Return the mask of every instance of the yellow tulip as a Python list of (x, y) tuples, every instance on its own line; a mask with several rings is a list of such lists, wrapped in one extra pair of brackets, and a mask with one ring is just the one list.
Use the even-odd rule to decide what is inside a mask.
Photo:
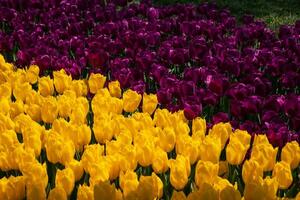
[(218, 199), (223, 200), (240, 200), (242, 199), (241, 196), (240, 192), (232, 186), (227, 186), (221, 190), (220, 193), (220, 198)]
[(65, 200), (69, 199), (67, 197), (67, 195), (63, 187), (61, 186), (56, 186), (55, 188), (51, 190), (47, 199), (48, 200)]
[(281, 154), (281, 160), (286, 162), (290, 164), (292, 170), (299, 166), (300, 160), (300, 148), (298, 142), (294, 141), (287, 143), (283, 148)]
[(22, 113), (24, 113), (24, 105), (23, 101), (19, 100), (18, 100), (14, 102), (10, 102), (10, 108), (9, 115), (10, 113), (10, 118), (13, 119), (17, 116)]
[(83, 175), (84, 171), (81, 161), (78, 161), (74, 159), (74, 160), (71, 161), (66, 164), (66, 167), (71, 168), (75, 176), (75, 181), (79, 181)]
[(7, 99), (3, 98), (4, 99), (0, 99), (0, 112), (4, 114), (4, 115), (8, 115), (10, 110), (10, 103), (11, 101)]
[(28, 83), (27, 82), (23, 83), (16, 83), (14, 88), (13, 89), (13, 96), (14, 96), (16, 100), (20, 100), (24, 102), (27, 96), (30, 92), (32, 90), (32, 86)]
[(32, 119), (33, 120), (37, 122), (40, 122), (41, 120), (41, 107), (39, 105), (35, 104), (31, 104), (29, 105), (25, 105), (24, 107), (25, 113), (29, 115)]
[(241, 164), (244, 159), (248, 149), (251, 146), (249, 145), (243, 145), (241, 141), (236, 137), (231, 137), (229, 142), (226, 148), (226, 158), (228, 162), (229, 163), (233, 165), (237, 165)]
[(262, 180), (263, 174), (263, 167), (255, 160), (249, 159), (251, 160), (246, 160), (243, 165), (242, 172), (242, 176), (243, 180), (245, 183), (246, 184), (250, 182), (258, 182), (261, 178)]
[(149, 113), (150, 115), (154, 112), (156, 108), (158, 103), (157, 96), (154, 94), (149, 94), (149, 95), (145, 93), (143, 95), (143, 101), (142, 108), (143, 112)]
[(260, 144), (258, 145), (253, 146), (251, 154), (251, 159), (253, 159), (259, 162), (263, 167), (264, 171), (272, 171), (276, 162), (276, 160), (278, 148), (275, 148), (275, 150), (271, 144)]
[(123, 191), (124, 196), (125, 198), (128, 194), (137, 190), (139, 183), (137, 175), (134, 171), (128, 171), (125, 173), (121, 172), (120, 177), (120, 186)]
[(190, 164), (189, 160), (185, 157), (181, 155), (177, 155), (176, 160), (172, 159), (169, 161), (170, 173), (170, 182), (173, 187), (177, 190), (180, 190), (184, 188), (188, 181), (188, 178), (190, 174)]
[(267, 178), (258, 182), (250, 182), (245, 185), (244, 195), (244, 199), (247, 200), (257, 199), (262, 200), (273, 200), (277, 199), (276, 195), (278, 188), (278, 184), (277, 180), (269, 177), (267, 177)]
[(154, 152), (152, 163), (152, 167), (155, 173), (160, 174), (166, 172), (168, 169), (168, 158), (167, 153), (160, 148), (158, 146)]
[[(8, 179), (6, 187), (6, 193), (8, 196), (7, 200), (8, 199), (24, 199), (25, 197), (25, 180), (24, 176), (20, 176), (14, 177), (15, 176), (10, 176)], [(1, 182), (0, 184), (0, 196), (4, 198), (6, 196), (1, 196)], [(0, 183), (1, 181), (3, 179), (0, 179)]]
[(27, 69), (26, 74), (26, 79), (29, 83), (33, 84), (37, 82), (39, 74), (39, 70), (40, 71), (38, 66), (36, 65), (32, 65)]
[(98, 90), (103, 88), (106, 81), (106, 77), (98, 73), (98, 74), (91, 73), (91, 74), (88, 81), (89, 89), (92, 94), (96, 94)]
[(11, 85), (7, 82), (0, 84), (0, 99), (4, 98), (7, 99), (11, 99), (12, 91)]
[(127, 89), (123, 94), (123, 101), (124, 111), (127, 112), (134, 112), (138, 107), (141, 101), (142, 96), (136, 92), (130, 89)]
[(192, 138), (198, 140), (202, 141), (205, 137), (206, 131), (206, 120), (203, 118), (198, 117), (194, 119), (193, 118), (192, 125)]
[(290, 166), (287, 162), (283, 161), (280, 161), (275, 164), (272, 174), (272, 177), (276, 179), (278, 182), (280, 190), (281, 189), (286, 189), (292, 184), (293, 180), (292, 173), (290, 167)]
[(169, 152), (173, 150), (175, 145), (176, 140), (176, 136), (174, 131), (173, 128), (169, 127), (166, 127), (160, 131), (159, 134), (159, 145), (164, 151)]
[(196, 186), (197, 185), (200, 189), (204, 183), (213, 184), (214, 180), (217, 178), (219, 169), (219, 165), (217, 164), (215, 164), (209, 161), (204, 161), (200, 160), (200, 162), (199, 160), (196, 166), (195, 177)]
[(41, 107), (41, 116), (42, 120), (46, 123), (53, 123), (53, 121), (57, 118), (58, 114), (58, 108), (57, 101), (55, 97), (50, 96), (46, 98), (45, 98), (43, 103)]
[(113, 82), (109, 82), (108, 86), (110, 95), (114, 97), (120, 98), (121, 96), (121, 92), (120, 83), (117, 81), (111, 81)]
[(84, 185), (79, 185), (77, 195), (77, 200), (94, 200), (94, 193), (92, 188), (88, 186)]
[(228, 139), (232, 133), (232, 128), (230, 124), (231, 123), (225, 123), (221, 122), (213, 126), (211, 130), (209, 131), (209, 135), (215, 136), (216, 138), (220, 138), (221, 142), (221, 149), (223, 149)]
[(218, 163), (220, 158), (221, 152), (221, 139), (210, 135), (207, 135), (201, 144), (200, 147), (200, 159), (204, 161), (209, 161), (213, 163)]
[(71, 116), (72, 109), (75, 103), (74, 99), (71, 98), (65, 95), (61, 95), (57, 97), (58, 111), (59, 116), (65, 118), (67, 118)]
[(175, 190), (174, 189), (171, 200), (186, 200), (186, 197), (183, 191), (179, 191), (179, 192)]
[(86, 80), (74, 80), (71, 82), (71, 86), (70, 89), (74, 91), (75, 91), (77, 97), (79, 97), (86, 96), (88, 91), (88, 89), (87, 85)]
[(69, 195), (70, 195), (74, 187), (75, 183), (75, 176), (73, 170), (70, 168), (66, 168), (62, 170), (58, 170), (56, 173), (55, 182), (56, 187), (62, 187), (68, 196)]
[(48, 76), (46, 77), (39, 78), (38, 83), (38, 90), (41, 95), (45, 97), (52, 95), (54, 93), (54, 89), (53, 80)]
[(61, 71), (54, 71), (53, 74), (55, 90), (58, 92), (56, 93), (62, 94), (71, 87), (72, 81), (72, 77), (69, 75), (67, 75), (64, 69), (59, 70)]
[(85, 171), (90, 171), (92, 165), (99, 162), (102, 155), (103, 155), (104, 151), (104, 147), (99, 144), (91, 144), (93, 145), (89, 145), (85, 146), (85, 148), (82, 156), (81, 159), (82, 164)]
[(204, 183), (200, 189), (192, 192), (188, 195), (187, 200), (218, 200), (219, 198), (218, 193), (210, 184)]
[(110, 182), (100, 182), (94, 186), (94, 198), (95, 200), (99, 199), (107, 199), (116, 200), (116, 189), (114, 185), (109, 183)]

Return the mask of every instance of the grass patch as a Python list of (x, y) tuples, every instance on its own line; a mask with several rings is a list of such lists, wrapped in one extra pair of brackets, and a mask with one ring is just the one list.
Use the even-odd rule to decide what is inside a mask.
[[(258, 18), (262, 19), (268, 24), (271, 29), (277, 29), (280, 25), (285, 24), (294, 24), (296, 20), (300, 19), (300, 0), (215, 0), (218, 6), (222, 8), (228, 8), (234, 16), (236, 16), (239, 21), (244, 14), (251, 14)], [(164, 5), (176, 3), (200, 3), (205, 1), (203, 0), (153, 0), (155, 4)]]

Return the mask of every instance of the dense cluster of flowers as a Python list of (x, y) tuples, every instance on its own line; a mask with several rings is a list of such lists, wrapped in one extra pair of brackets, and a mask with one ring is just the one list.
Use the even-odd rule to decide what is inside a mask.
[(0, 54), (0, 193), (1, 199), (25, 199), (31, 200), (47, 199), (121, 199), (167, 199), (228, 200), (276, 199), (299, 198), (300, 147), (296, 141), (286, 143), (283, 148), (274, 148), (264, 134), (252, 136), (246, 131), (231, 128), (230, 123), (220, 122), (208, 129), (205, 119), (198, 117), (192, 120), (186, 119), (183, 110), (172, 113), (165, 109), (159, 109), (156, 94), (140, 94), (130, 89), (122, 92), (119, 81), (109, 81), (102, 74), (92, 73), (87, 79), (75, 80), (63, 70), (54, 72), (52, 77), (39, 75), (39, 68), (35, 64), (23, 70), (16, 68), (11, 64), (6, 62)]
[(260, 21), (255, 21), (251, 16), (244, 16), (242, 25), (237, 26), (236, 20), (227, 9), (219, 10), (215, 4), (154, 6), (147, 0), (136, 3), (124, 0), (111, 0), (101, 1), (89, 0), (47, 1), (25, 0), (19, 1), (1, 0), (0, 33), (0, 51), (9, 61), (13, 61), (19, 66), (38, 65), (43, 72), (63, 69), (74, 77), (86, 77), (89, 72), (100, 72), (111, 80), (118, 80), (122, 88), (130, 88), (141, 94), (145, 92), (157, 93), (159, 103), (172, 112), (184, 109), (185, 116), (191, 120), (201, 114), (211, 123), (231, 121), (232, 126), (250, 132), (265, 132), (273, 145), (282, 147), (285, 143), (294, 140), (299, 140), (300, 122), (300, 70), (300, 46), (299, 42), (300, 20), (293, 26), (281, 26), (278, 37)]

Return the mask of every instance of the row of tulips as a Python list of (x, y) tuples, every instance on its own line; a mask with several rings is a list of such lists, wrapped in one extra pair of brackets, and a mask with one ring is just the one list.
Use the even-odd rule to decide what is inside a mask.
[(0, 193), (1, 199), (71, 199), (174, 199), (243, 199), (247, 200), (258, 199), (278, 199), (299, 198), (300, 148), (297, 142), (289, 142), (282, 148), (274, 148), (263, 134), (252, 136), (246, 131), (232, 128), (230, 124), (221, 122), (208, 129), (204, 119), (198, 117), (191, 121), (186, 119), (182, 110), (172, 113), (165, 109), (160, 109), (156, 95), (152, 94), (140, 94), (130, 89), (122, 92), (118, 81), (107, 81), (105, 76), (98, 74), (91, 74), (88, 79), (75, 80), (63, 70), (54, 72), (52, 77), (47, 76), (39, 77), (39, 67), (33, 65), (26, 69), (17, 69), (0, 55), (0, 179)]
[(173, 112), (182, 109), (189, 120), (199, 116), (205, 117), (211, 123), (231, 121), (232, 126), (252, 133), (265, 132), (272, 145), (283, 147), (287, 142), (300, 139), (300, 114), (299, 82), (300, 46), (299, 42), (300, 22), (296, 22), (294, 26), (281, 26), (278, 36), (261, 21), (255, 21), (251, 16), (244, 16), (242, 25), (237, 25), (236, 20), (227, 9), (218, 9), (215, 4), (185, 5), (176, 5), (161, 7), (152, 5), (150, 1), (144, 0), (139, 3), (121, 0), (97, 1), (93, 0), (43, 1), (30, 0), (15, 1), (1, 0), (0, 33), (0, 53), (19, 67), (35, 64), (39, 66), (42, 73), (50, 73), (54, 70), (63, 69), (74, 77), (86, 77), (91, 72), (100, 72), (112, 80), (118, 80), (122, 88), (130, 88), (140, 93), (157, 93), (159, 104)]

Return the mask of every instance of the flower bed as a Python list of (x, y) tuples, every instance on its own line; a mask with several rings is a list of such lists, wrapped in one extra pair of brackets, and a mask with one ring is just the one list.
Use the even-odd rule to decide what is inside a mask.
[(38, 66), (33, 65), (26, 69), (17, 69), (0, 56), (0, 93), (1, 97), (0, 122), (0, 197), (6, 199), (50, 199), (219, 199), (257, 199), (293, 198), (299, 193), (300, 147), (296, 141), (288, 142), (282, 149), (271, 145), (265, 135), (252, 136), (246, 131), (231, 128), (230, 123), (219, 122), (209, 129), (204, 118), (198, 117), (192, 120), (186, 119), (182, 110), (172, 113), (165, 109), (157, 108), (158, 102), (156, 94), (139, 94), (130, 89), (122, 92), (118, 81), (107, 81), (105, 76), (92, 73), (88, 79), (75, 80), (63, 70), (54, 72), (52, 78), (45, 76), (40, 77)]
[(9, 61), (13, 61), (19, 67), (35, 64), (39, 66), (42, 74), (62, 69), (75, 78), (84, 77), (93, 72), (100, 72), (111, 80), (118, 80), (124, 89), (130, 88), (142, 94), (144, 92), (157, 93), (159, 104), (173, 112), (183, 108), (185, 115), (189, 120), (199, 116), (205, 117), (211, 124), (230, 121), (234, 127), (254, 133), (266, 133), (272, 145), (282, 147), (286, 142), (299, 139), (300, 124), (299, 69), (299, 43), (300, 25), (299, 21), (293, 26), (281, 26), (278, 36), (262, 22), (254, 20), (251, 16), (245, 16), (242, 25), (237, 25), (236, 20), (228, 10), (217, 8), (215, 4), (185, 5), (175, 5), (162, 7), (154, 6), (147, 0), (138, 4), (125, 1), (48, 1), (44, 2), (32, 1), (19, 1), (15, 2), (2, 0), (1, 7), (0, 51)]

